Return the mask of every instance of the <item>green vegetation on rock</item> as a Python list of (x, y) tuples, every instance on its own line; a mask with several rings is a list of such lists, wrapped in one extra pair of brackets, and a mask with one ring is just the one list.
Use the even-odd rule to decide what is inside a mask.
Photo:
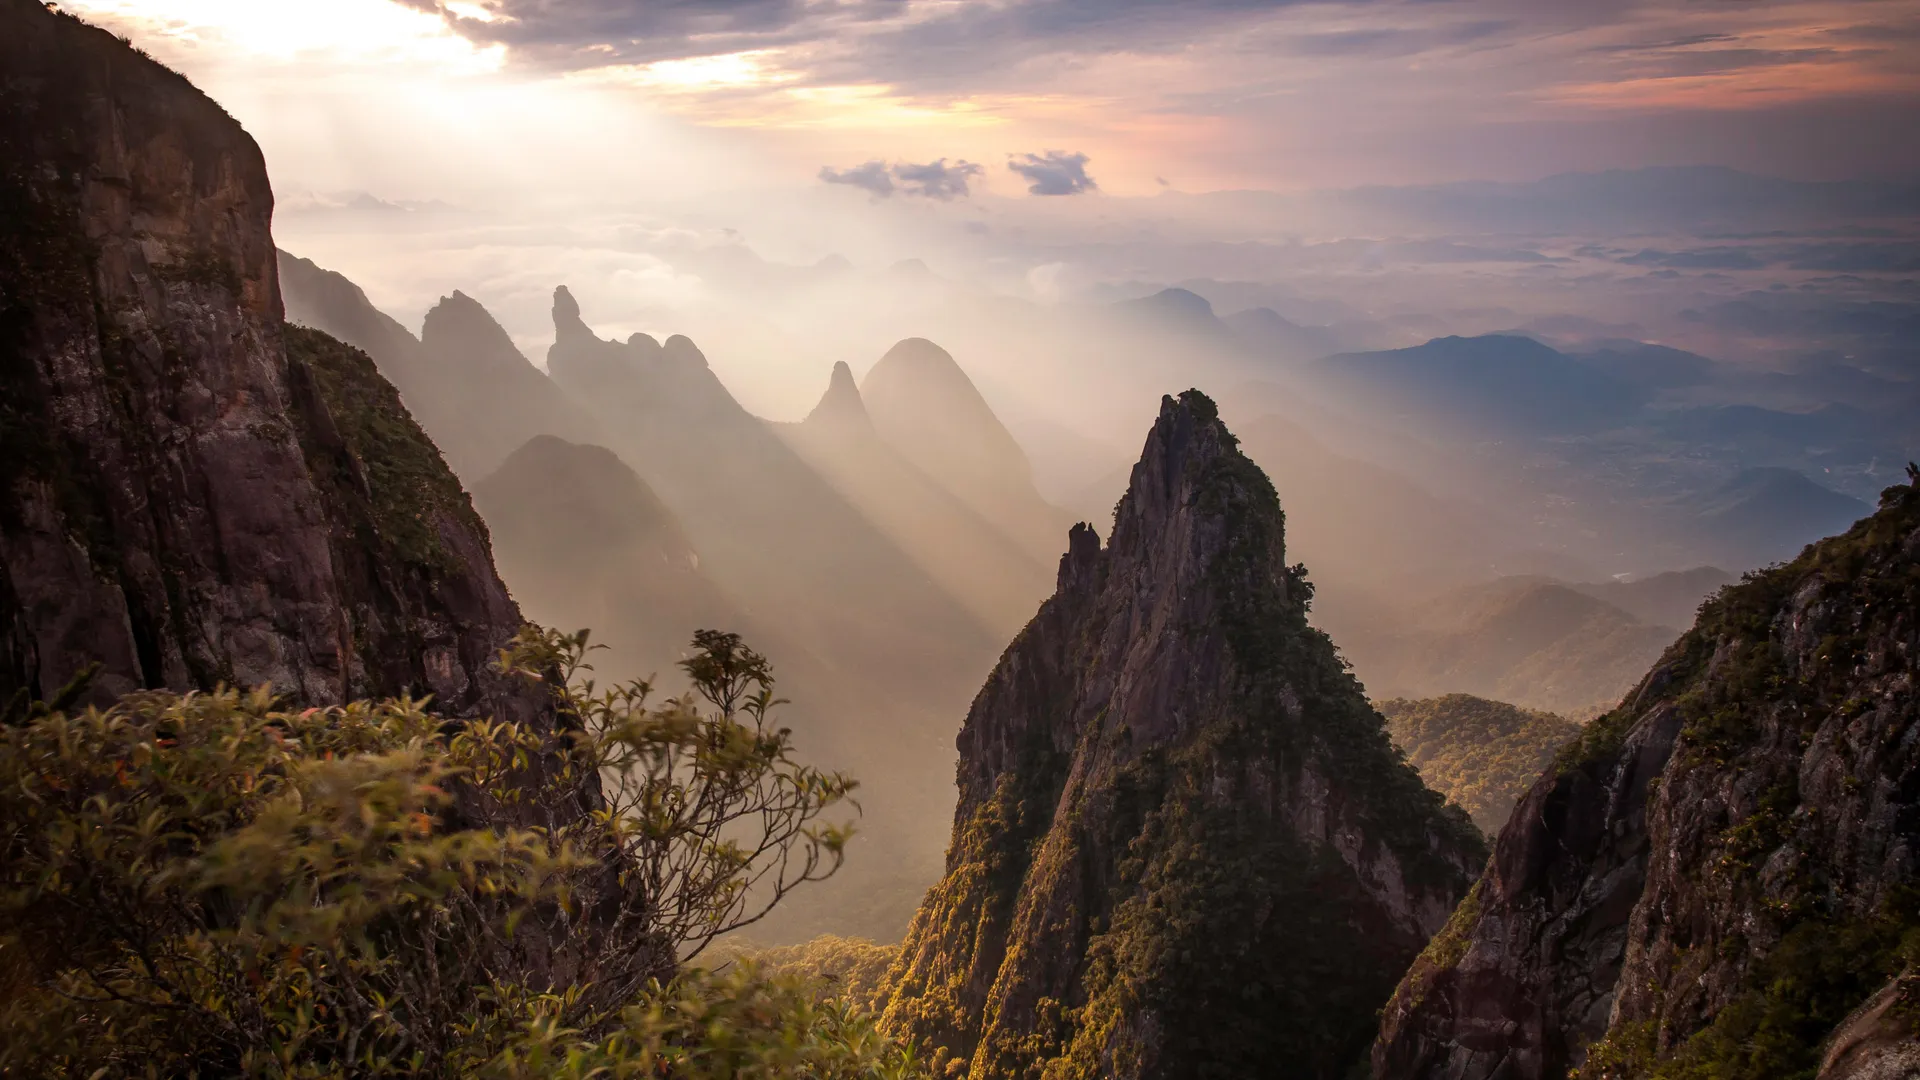
[(441, 515), (449, 516), (471, 535), (486, 537), (485, 529), (468, 496), (432, 441), (407, 412), (398, 394), (367, 355), (316, 330), (289, 324), (284, 328), (289, 360), (310, 372), (323, 402), (351, 458), (350, 475), (338, 478), (345, 490), (359, 494), (368, 524), (400, 557), (420, 567), (452, 572), (462, 565), (442, 537)]
[(1481, 831), (1491, 837), (1504, 826), (1514, 806), (1539, 777), (1561, 747), (1580, 736), (1581, 726), (1559, 716), (1463, 694), (1453, 694), (1421, 700), (1394, 699), (1377, 706), (1387, 721), (1389, 734), (1429, 785), (1467, 812)]
[(889, 991), (887, 972), (899, 954), (898, 945), (882, 945), (866, 939), (824, 935), (799, 944), (764, 948), (742, 947), (735, 954), (741, 962), (753, 964), (766, 976), (798, 979), (815, 988), (822, 998), (837, 1001), (875, 1013), (884, 1008)]
[(745, 966), (718, 976), (690, 964), (715, 937), (752, 920), (794, 887), (836, 869), (846, 832), (821, 820), (853, 784), (792, 761), (789, 732), (772, 724), (766, 663), (731, 635), (702, 633), (687, 668), (700, 696), (650, 706), (644, 683), (599, 689), (584, 678), (584, 637), (528, 631), (503, 658), (505, 671), (551, 686), (566, 727), (560, 734), (483, 721), (450, 722), (406, 698), (302, 711), (283, 707), (267, 688), (182, 695), (148, 691), (80, 714), (40, 705), (0, 729), (0, 1076), (633, 1077), (883, 1080), (919, 1075), (911, 1053), (877, 1034), (872, 1017), (854, 1005), (820, 999), (810, 981)]

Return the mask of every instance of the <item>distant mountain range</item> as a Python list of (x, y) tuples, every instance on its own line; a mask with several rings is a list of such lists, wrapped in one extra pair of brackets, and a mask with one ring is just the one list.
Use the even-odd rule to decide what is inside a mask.
[(1374, 699), (1431, 697), (1451, 693), (1466, 693), (1583, 719), (1612, 707), (1681, 631), (1677, 626), (1652, 622), (1601, 597), (1613, 595), (1645, 612), (1671, 612), (1690, 603), (1695, 606), (1728, 578), (1724, 572), (1708, 568), (1662, 579), (1638, 593), (1627, 593), (1624, 586), (1574, 584), (1536, 576), (1517, 576), (1447, 591), (1433, 597), (1331, 622), (1327, 625)]
[(569, 290), (555, 290), (555, 337), (545, 373), (530, 363), (480, 303), (457, 291), (435, 305), (418, 338), (380, 311), (348, 279), (283, 253), (283, 289), (290, 318), (323, 327), (369, 352), (474, 491), (475, 504), (491, 529), (504, 579), (532, 618), (568, 630), (588, 627), (612, 650), (600, 662), (609, 675), (679, 677), (674, 667), (694, 629), (741, 631), (777, 664), (789, 721), (806, 731), (810, 755), (856, 772), (882, 823), (865, 831), (863, 866), (784, 915), (796, 927), (859, 892), (877, 934), (900, 931), (924, 883), (921, 852), (935, 849), (951, 746), (949, 728), (1006, 638), (1028, 619), (1047, 590), (1071, 520), (1038, 496), (1025, 455), (951, 356), (924, 339), (901, 342), (856, 386), (849, 367), (837, 364), (818, 408), (801, 424), (769, 424), (743, 409), (688, 338), (603, 340), (589, 327)]
[(317, 328), (369, 353), (402, 394), (413, 414), (434, 438), (453, 470), (469, 486), (490, 473), (529, 438), (542, 434), (598, 441), (593, 420), (522, 356), (505, 331), (479, 303), (457, 291), (444, 298), (427, 314), (419, 338), (370, 303), (362, 290), (345, 277), (282, 251), (277, 256), (288, 321)]
[(1161, 195), (1161, 199), (1253, 214), (1318, 212), (1323, 228), (1368, 230), (1421, 228), (1470, 233), (1630, 232), (1637, 229), (1718, 228), (1913, 218), (1920, 215), (1920, 182), (1858, 180), (1811, 182), (1762, 176), (1723, 166), (1674, 166), (1561, 174), (1525, 182), (1473, 181), (1411, 186), (1368, 186), (1295, 195), (1253, 191)]

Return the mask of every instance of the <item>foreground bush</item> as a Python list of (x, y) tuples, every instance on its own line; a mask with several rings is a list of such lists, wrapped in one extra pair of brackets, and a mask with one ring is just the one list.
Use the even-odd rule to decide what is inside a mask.
[(793, 977), (802, 980), (820, 998), (877, 1012), (884, 1009), (892, 989), (886, 975), (900, 951), (898, 944), (884, 945), (865, 939), (823, 935), (799, 944), (758, 948), (744, 943), (734, 949), (732, 954), (757, 966), (759, 971), (777, 977)]
[(773, 726), (769, 666), (732, 635), (702, 633), (686, 666), (698, 694), (653, 707), (644, 682), (600, 690), (585, 679), (587, 638), (529, 631), (501, 658), (507, 670), (548, 683), (556, 697), (557, 731), (448, 720), (407, 699), (298, 711), (283, 709), (269, 691), (131, 695), (108, 710), (35, 709), (0, 732), (0, 1075), (897, 1077), (912, 1074), (911, 1057), (879, 1036), (863, 1013), (817, 1000), (807, 985), (744, 968), (717, 977), (689, 966), (716, 936), (756, 920), (792, 889), (838, 868), (847, 832), (822, 817), (850, 797), (852, 781), (796, 763), (788, 731)]

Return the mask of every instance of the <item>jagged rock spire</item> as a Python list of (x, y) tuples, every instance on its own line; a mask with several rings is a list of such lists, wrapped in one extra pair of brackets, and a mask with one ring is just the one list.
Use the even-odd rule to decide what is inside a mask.
[(1285, 564), (1283, 515), (1270, 482), (1241, 452), (1206, 395), (1193, 391), (1164, 400), (1105, 549), (1088, 525), (1071, 530), (1055, 593), (1009, 648), (975, 700), (959, 738), (959, 801), (946, 878), (930, 892), (902, 949), (885, 1023), (940, 1055), (935, 1069), (980, 1080), (1034, 1074), (1138, 1080), (1177, 1075), (1271, 1075), (1280, 1061), (1297, 1077), (1340, 1077), (1364, 1055), (1378, 1008), (1427, 938), (1441, 926), (1485, 856), (1476, 831), (1418, 781), (1327, 639), (1306, 625), (1306, 591)]

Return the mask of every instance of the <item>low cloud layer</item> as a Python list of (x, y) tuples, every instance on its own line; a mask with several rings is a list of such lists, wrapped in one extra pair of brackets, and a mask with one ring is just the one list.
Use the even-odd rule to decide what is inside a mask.
[(946, 201), (967, 198), (970, 193), (969, 182), (984, 172), (983, 166), (962, 159), (950, 164), (945, 157), (923, 164), (900, 162), (890, 165), (878, 158), (844, 170), (826, 166), (819, 171), (819, 178), (825, 183), (855, 187), (881, 199), (897, 194)]
[(1029, 182), (1028, 193), (1038, 196), (1070, 196), (1097, 189), (1097, 184), (1087, 173), (1088, 155), (1049, 150), (1041, 154), (1028, 153), (1014, 156), (1009, 162), (1008, 168)]

